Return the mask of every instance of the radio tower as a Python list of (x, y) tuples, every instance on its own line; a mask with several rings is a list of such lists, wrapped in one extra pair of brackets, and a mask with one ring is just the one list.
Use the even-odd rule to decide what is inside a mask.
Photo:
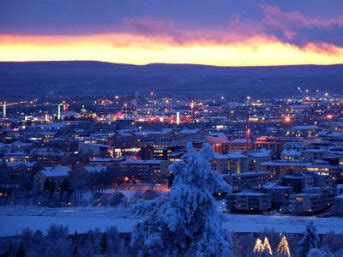
[(3, 118), (6, 118), (7, 116), (7, 111), (6, 102), (4, 102), (3, 105)]
[(60, 121), (61, 119), (61, 108), (62, 104), (59, 103), (58, 105), (57, 116), (57, 120)]

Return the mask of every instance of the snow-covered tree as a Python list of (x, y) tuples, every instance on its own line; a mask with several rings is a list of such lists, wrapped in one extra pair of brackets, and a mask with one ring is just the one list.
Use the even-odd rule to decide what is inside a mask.
[(314, 248), (310, 250), (307, 256), (308, 257), (334, 257), (332, 253), (329, 250), (323, 249)]
[(232, 246), (231, 248), (234, 256), (244, 256), (243, 251), (243, 250), (240, 238), (240, 234), (234, 232), (232, 233), (231, 234), (232, 242)]
[(71, 245), (69, 241), (68, 240), (68, 228), (66, 227), (55, 225), (51, 225), (48, 230), (47, 236), (47, 245), (45, 250), (46, 252), (46, 256), (53, 257), (58, 257), (62, 256), (69, 257), (70, 255), (71, 249)]
[(170, 167), (174, 177), (172, 186), (168, 195), (152, 201), (144, 201), (142, 204), (144, 210), (148, 210), (145, 214), (144, 221), (138, 224), (133, 234), (132, 243), (134, 249), (138, 249), (136, 255), (147, 256), (225, 256), (229, 257), (233, 255), (230, 250), (231, 244), (230, 236), (222, 227), (221, 221), (213, 195), (216, 192), (231, 192), (231, 187), (225, 183), (219, 174), (211, 170), (210, 160), (213, 155), (212, 147), (205, 143), (200, 152), (196, 152), (193, 148), (191, 144), (187, 144), (187, 152), (183, 157), (182, 162), (176, 163)]
[(332, 231), (327, 233), (321, 239), (321, 247), (325, 247), (329, 249), (336, 254), (340, 249), (341, 251), (341, 256), (339, 257), (343, 257), (343, 250), (342, 243), (342, 239), (340, 236), (340, 234), (337, 234)]
[(316, 231), (316, 229), (312, 221), (307, 226), (305, 231), (303, 235), (303, 238), (299, 241), (298, 246), (298, 256), (301, 257), (306, 257), (310, 250), (310, 249), (315, 248), (319, 248), (320, 240), (320, 239)]
[(24, 247), (22, 243), (19, 245), (19, 247), (16, 254), (17, 257), (24, 257), (26, 256), (26, 252)]
[(339, 249), (341, 250), (336, 251), (334, 255), (334, 257), (343, 257), (343, 249)]

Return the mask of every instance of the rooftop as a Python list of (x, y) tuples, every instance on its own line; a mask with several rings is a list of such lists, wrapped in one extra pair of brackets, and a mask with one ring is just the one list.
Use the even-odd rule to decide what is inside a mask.
[(61, 177), (68, 176), (71, 169), (69, 167), (65, 166), (59, 166), (55, 167), (44, 167), (41, 171), (41, 173), (47, 177)]

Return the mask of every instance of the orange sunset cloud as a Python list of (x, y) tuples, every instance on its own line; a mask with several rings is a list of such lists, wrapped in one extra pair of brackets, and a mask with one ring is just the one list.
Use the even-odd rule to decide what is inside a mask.
[(222, 66), (253, 66), (276, 65), (307, 64), (334, 64), (343, 62), (343, 48), (329, 44), (311, 43), (301, 46), (283, 42), (273, 37), (263, 35), (259, 36), (246, 37), (217, 33), (196, 32), (182, 35), (182, 41), (168, 35), (150, 35), (130, 33), (115, 33), (92, 35), (80, 35), (60, 36), (56, 35), (38, 36), (10, 35), (0, 35), (0, 61), (40, 61), (63, 60), (93, 60), (117, 63), (143, 64), (154, 63), (181, 63), (204, 64)]

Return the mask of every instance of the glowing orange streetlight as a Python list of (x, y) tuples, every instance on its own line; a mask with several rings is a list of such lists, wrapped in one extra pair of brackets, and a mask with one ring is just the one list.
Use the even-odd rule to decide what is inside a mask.
[(291, 123), (292, 122), (292, 118), (290, 116), (286, 116), (285, 118), (284, 116), (284, 122), (287, 123)]
[(328, 120), (332, 120), (333, 119), (333, 115), (331, 114), (327, 114), (326, 117)]

